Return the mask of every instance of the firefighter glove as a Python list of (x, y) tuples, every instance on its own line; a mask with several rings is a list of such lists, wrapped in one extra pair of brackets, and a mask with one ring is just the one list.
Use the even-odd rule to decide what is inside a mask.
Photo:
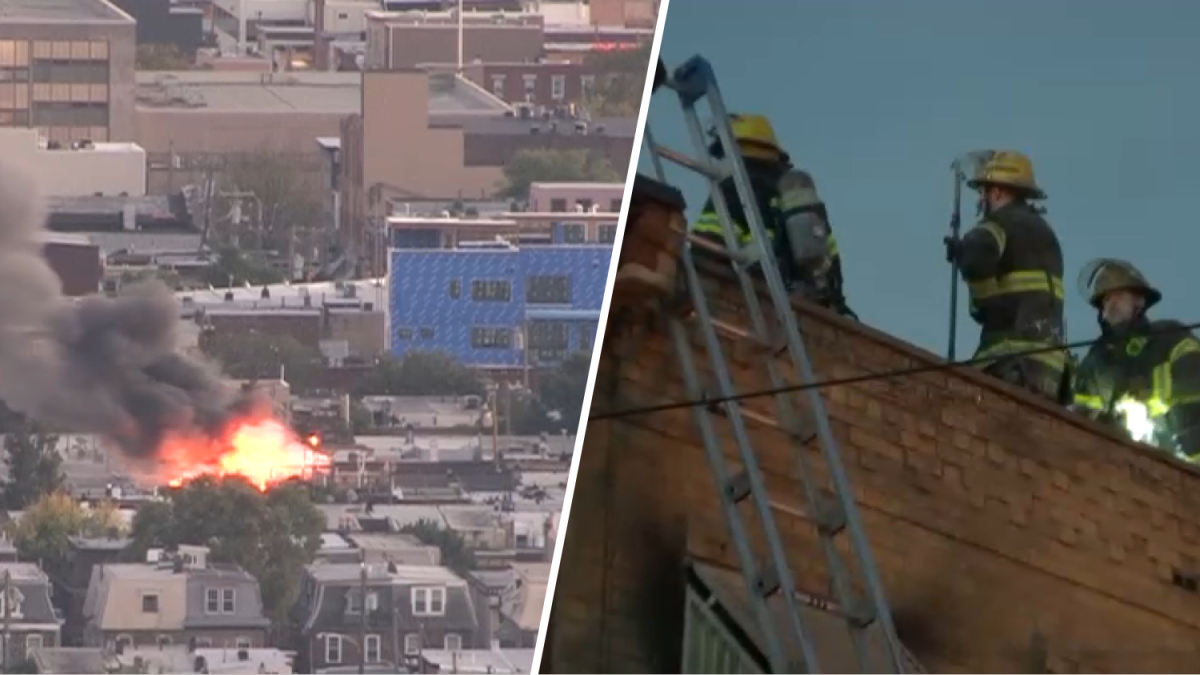
[(948, 236), (943, 239), (945, 247), (947, 262), (953, 264), (959, 262), (963, 249), (963, 245), (960, 238), (952, 236)]

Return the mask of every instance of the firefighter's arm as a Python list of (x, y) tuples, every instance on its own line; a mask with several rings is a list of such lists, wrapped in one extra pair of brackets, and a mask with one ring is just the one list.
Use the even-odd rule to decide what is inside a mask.
[(1103, 398), (1099, 385), (1099, 378), (1101, 363), (1101, 351), (1094, 345), (1088, 352), (1075, 371), (1072, 387), (1073, 396), (1071, 406), (1071, 410), (1090, 419), (1102, 421), (1107, 412), (1107, 403)]
[(714, 204), (713, 200), (710, 196), (704, 204), (700, 212), (691, 225), (692, 232), (698, 234), (706, 234), (719, 237), (722, 233), (721, 223)]
[(1191, 461), (1200, 461), (1200, 340), (1189, 334), (1173, 348), (1169, 358), (1170, 370), (1170, 397), (1168, 419), (1171, 429), (1174, 433), (1178, 450)]
[(957, 252), (959, 265), (962, 275), (968, 282), (991, 279), (996, 276), (998, 266), (1007, 244), (1007, 235), (1001, 226), (990, 221), (983, 221), (965, 234)]

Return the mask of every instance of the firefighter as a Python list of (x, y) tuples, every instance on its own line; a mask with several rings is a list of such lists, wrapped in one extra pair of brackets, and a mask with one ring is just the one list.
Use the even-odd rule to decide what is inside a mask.
[(1080, 290), (1097, 311), (1102, 337), (1091, 347), (1080, 366), (1074, 385), (1074, 409), (1100, 422), (1124, 426), (1135, 440), (1158, 446), (1190, 461), (1200, 458), (1200, 343), (1188, 328), (1177, 321), (1148, 319), (1147, 312), (1162, 299), (1162, 294), (1150, 285), (1142, 274), (1128, 261), (1106, 258), (1093, 261), (1083, 268), (1079, 280)]
[(991, 152), (966, 185), (979, 193), (980, 222), (960, 240), (947, 239), (948, 258), (957, 262), (969, 290), (971, 317), (981, 326), (980, 342), (973, 359), (985, 372), (1057, 402), (1069, 403), (1070, 388), (1066, 350), (1055, 348), (1064, 345), (1063, 255), (1057, 236), (1032, 201), (1046, 199), (1046, 193), (1037, 185), (1031, 160), (1015, 151)]
[[(795, 294), (852, 318), (857, 318), (847, 305), (844, 296), (840, 254), (830, 226), (826, 207), (817, 194), (815, 184), (810, 174), (793, 168), (788, 154), (782, 149), (771, 123), (764, 115), (734, 114), (730, 119), (732, 130), (742, 155), (762, 217), (784, 281)], [(694, 233), (724, 244), (724, 236), (717, 210), (710, 197), (692, 228)], [(721, 184), (724, 200), (739, 228), (742, 244), (748, 243), (751, 234), (732, 178), (727, 178)], [(724, 152), (714, 130), (709, 133), (714, 139), (708, 150), (714, 158), (723, 158)]]

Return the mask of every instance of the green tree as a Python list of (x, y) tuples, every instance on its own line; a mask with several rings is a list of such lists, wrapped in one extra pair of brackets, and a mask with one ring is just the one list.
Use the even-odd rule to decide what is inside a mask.
[(358, 383), (358, 393), (362, 395), (417, 396), (453, 396), (482, 395), (484, 391), (483, 383), (475, 371), (465, 366), (445, 351), (409, 351), (400, 360), (390, 357), (383, 358), (375, 368)]
[(459, 534), (434, 522), (427, 520), (421, 520), (416, 523), (405, 526), (401, 531), (414, 536), (425, 545), (437, 547), (440, 552), (442, 565), (463, 576), (468, 572), (476, 568), (476, 561), (473, 551)]
[(179, 50), (177, 46), (172, 44), (145, 44), (137, 46), (135, 59), (136, 69), (146, 71), (158, 71), (187, 70), (193, 65)]
[(259, 249), (271, 249), (291, 255), (302, 240), (306, 240), (321, 223), (322, 206), (317, 196), (319, 192), (313, 176), (298, 163), (294, 154), (263, 148), (241, 156), (230, 166), (228, 176), (229, 186), (222, 188), (230, 211), (236, 203), (240, 206), (241, 216), (240, 222), (234, 224), (232, 232), (243, 245), (252, 241)]
[(25, 417), (12, 409), (0, 399), (0, 433), (8, 433), (21, 430), (24, 426), (25, 422)]
[(583, 402), (587, 389), (587, 383), (592, 354), (581, 350), (569, 356), (554, 370), (541, 380), (537, 395), (544, 405), (558, 413), (558, 421), (555, 425), (556, 430), (566, 429), (573, 434), (576, 430), (583, 413)]
[(536, 435), (546, 432), (557, 432), (557, 424), (549, 415), (549, 410), (539, 397), (526, 390), (521, 391), (505, 392), (502, 387), (497, 397), (497, 406), (500, 417), (500, 423), (505, 431), (517, 435)]
[(518, 150), (503, 167), (504, 179), (497, 195), (498, 199), (528, 199), (530, 185), (534, 182), (546, 181), (563, 182), (608, 182), (620, 180), (621, 176), (615, 171), (604, 157), (585, 149), (565, 150), (544, 148)]
[(310, 563), (320, 543), (320, 535), (325, 526), (324, 516), (315, 508), (304, 485), (288, 482), (262, 493), (243, 478), (231, 476), (223, 478), (202, 477), (173, 492), (168, 501), (148, 504), (139, 510), (133, 521), (130, 559), (142, 559), (147, 549), (154, 547), (173, 549), (181, 544), (209, 546), (213, 561), (237, 564), (259, 580), (265, 612), (277, 625), (285, 622), (287, 611), (296, 600), (304, 566)]
[(57, 449), (58, 437), (41, 431), (34, 423), (22, 418), (4, 440), (5, 462), (8, 472), (8, 479), (4, 486), (5, 501), (9, 509), (20, 510), (33, 503), (43, 496), (59, 490), (63, 486), (62, 458)]
[(30, 561), (39, 561), (53, 577), (65, 573), (69, 549), (69, 538), (73, 536), (97, 537), (116, 536), (122, 533), (122, 522), (114, 504), (106, 503), (97, 508), (86, 510), (77, 502), (64, 492), (55, 492), (44, 495), (26, 508), (20, 519), (9, 524), (6, 532), (13, 541), (21, 558)]
[(241, 286), (245, 284), (258, 285), (281, 283), (286, 276), (276, 268), (247, 256), (242, 250), (232, 246), (219, 247), (216, 259), (204, 269), (204, 281), (215, 288), (227, 288), (233, 286)]
[(214, 332), (206, 335), (201, 342), (203, 352), (218, 362), (226, 374), (236, 379), (253, 380), (277, 379), (282, 371), (285, 378), (296, 390), (303, 391), (315, 385), (324, 367), (324, 358), (319, 349), (302, 343), (290, 336), (278, 336), (251, 331), (246, 333)]
[(639, 113), (652, 46), (648, 39), (634, 50), (595, 53), (588, 56), (584, 63), (596, 69), (597, 74), (595, 84), (585, 98), (584, 106), (595, 117), (637, 117)]

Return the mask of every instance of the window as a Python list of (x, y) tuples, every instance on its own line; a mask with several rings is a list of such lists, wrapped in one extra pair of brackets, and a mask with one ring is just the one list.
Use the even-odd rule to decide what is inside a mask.
[(248, 650), (252, 648), (252, 639), (245, 637), (237, 637), (235, 641), (235, 648), (239, 650)]
[(571, 300), (571, 277), (563, 275), (555, 276), (531, 276), (526, 279), (526, 302), (530, 304), (569, 304)]
[(462, 293), (462, 283), (461, 279), (450, 279), (448, 286), (448, 294), (451, 299), (456, 300), (460, 298)]
[[(353, 614), (361, 613), (362, 607), (362, 595), (359, 590), (353, 589), (347, 593), (347, 612)], [(378, 594), (375, 592), (368, 592), (366, 606), (368, 612), (374, 611), (378, 609)]]
[(31, 658), (31, 654), (33, 650), (42, 648), (44, 644), (44, 637), (40, 634), (31, 634), (26, 636), (26, 659)]
[(421, 648), (420, 634), (407, 634), (404, 638), (404, 653), (407, 655), (419, 654)]
[(580, 326), (578, 329), (578, 351), (592, 352), (594, 335), (592, 329), (586, 326)]
[(562, 242), (568, 244), (581, 244), (586, 243), (586, 229), (583, 224), (571, 223), (571, 224), (561, 224)]
[(471, 285), (471, 300), (478, 302), (508, 302), (512, 300), (512, 282), (505, 280), (472, 280)]
[(566, 322), (558, 321), (533, 321), (528, 324), (528, 347), (532, 350), (544, 349), (561, 350), (569, 349), (570, 340), (570, 328)]
[(109, 110), (107, 103), (70, 102), (35, 102), (32, 107), (33, 122), (35, 126), (50, 127), (106, 127), (109, 122), (108, 116)]
[(567, 211), (567, 203), (565, 199), (559, 198), (555, 198), (550, 200), (550, 212), (559, 213)]
[(610, 206), (609, 211), (613, 213), (619, 213), (621, 210), (623, 204), (623, 200), (619, 198), (610, 200)]
[(447, 651), (462, 651), (462, 639), (460, 635), (452, 633), (447, 633), (444, 638), (444, 649)]
[(551, 98), (556, 101), (562, 101), (566, 95), (566, 75), (551, 75)]
[(325, 635), (325, 662), (332, 664), (340, 663), (342, 659), (343, 647), (343, 640), (341, 635)]
[(481, 327), (477, 326), (471, 328), (471, 346), (475, 349), (510, 349), (512, 345), (512, 329), (505, 327)]
[(7, 600), (11, 598), (12, 606), (10, 615), (14, 618), (22, 618), (22, 613), (23, 597), (19, 589), (14, 588), (10, 594), (0, 593), (0, 616), (5, 615)]
[(412, 612), (414, 616), (441, 616), (445, 614), (446, 589), (442, 587), (426, 587), (424, 588), (413, 588), (412, 593)]
[(158, 635), (157, 638), (157, 645), (160, 647), (170, 646), (173, 642), (172, 637), (168, 635)]
[(584, 98), (590, 97), (594, 91), (595, 85), (595, 75), (582, 75), (580, 79), (582, 94)]
[(598, 241), (601, 243), (607, 243), (611, 244), (615, 243), (617, 231), (617, 225), (603, 224), (598, 227)]
[(56, 84), (107, 84), (109, 80), (109, 68), (107, 62), (97, 62), (62, 60), (52, 60), (36, 59), (32, 64), (32, 77), (34, 82)]
[(141, 598), (142, 610), (143, 613), (159, 613), (159, 595), (152, 593), (144, 593)]
[(235, 613), (236, 607), (236, 589), (228, 588), (207, 588), (205, 594), (205, 612), (208, 614), (231, 614)]
[(419, 338), (423, 340), (430, 340), (434, 339), (435, 335), (435, 330), (431, 327), (420, 327), (418, 331)]
[(212, 648), (212, 639), (208, 637), (201, 637), (196, 639), (196, 646), (200, 648)]
[(501, 99), (505, 99), (506, 81), (506, 76), (503, 74), (494, 74), (491, 78), (491, 86), (493, 95)]
[(396, 336), (397, 340), (406, 341), (411, 340), (413, 336), (413, 331), (411, 328), (403, 327), (399, 327), (396, 331)]
[(365, 659), (367, 663), (377, 663), (381, 661), (381, 639), (379, 635), (367, 635), (365, 641)]
[(577, 199), (577, 205), (582, 212), (591, 212), (594, 205), (593, 200), (589, 199)]
[(536, 88), (538, 77), (536, 74), (526, 74), (522, 76), (524, 93), (528, 101), (532, 98), (536, 92)]

